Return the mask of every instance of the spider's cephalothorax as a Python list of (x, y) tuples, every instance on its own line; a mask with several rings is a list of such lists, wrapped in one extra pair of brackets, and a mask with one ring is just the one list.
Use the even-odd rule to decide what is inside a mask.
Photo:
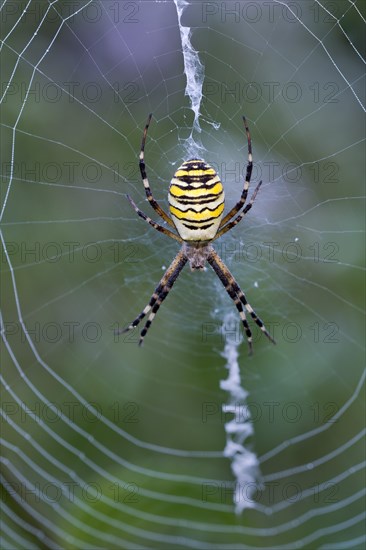
[(245, 310), (271, 342), (275, 342), (248, 302), (245, 295), (229, 270), (215, 251), (211, 242), (224, 234), (237, 224), (251, 208), (262, 182), (258, 182), (250, 201), (246, 204), (252, 169), (252, 151), (250, 133), (244, 116), (243, 118), (248, 142), (248, 161), (244, 185), (240, 199), (232, 209), (223, 217), (224, 203), (224, 193), (222, 184), (214, 169), (202, 159), (192, 159), (184, 162), (175, 173), (171, 181), (168, 197), (171, 217), (164, 211), (153, 197), (146, 173), (144, 158), (144, 152), (147, 133), (151, 118), (150, 113), (144, 130), (139, 158), (139, 166), (147, 198), (153, 208), (160, 216), (175, 232), (155, 222), (138, 208), (130, 196), (126, 195), (138, 215), (157, 230), (180, 242), (182, 247), (163, 276), (146, 306), (133, 322), (118, 333), (129, 331), (137, 326), (144, 317), (149, 315), (140, 336), (141, 344), (161, 304), (168, 294), (186, 263), (189, 262), (192, 270), (201, 270), (207, 261), (218, 276), (230, 297), (234, 302), (239, 314), (246, 334), (250, 353), (252, 349), (252, 334), (246, 318)]
[(209, 241), (214, 238), (220, 225), (224, 208), (224, 190), (219, 177), (211, 166), (201, 159), (192, 159), (183, 163), (175, 173), (171, 181), (168, 198), (170, 207), (170, 212), (174, 223), (179, 234), (184, 241)]

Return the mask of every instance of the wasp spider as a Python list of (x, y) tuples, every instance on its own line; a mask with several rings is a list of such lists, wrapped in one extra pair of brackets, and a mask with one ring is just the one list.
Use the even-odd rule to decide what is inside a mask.
[(140, 210), (129, 195), (127, 196), (136, 213), (154, 228), (182, 244), (181, 249), (161, 279), (148, 304), (130, 325), (119, 333), (134, 329), (147, 314), (149, 316), (141, 333), (139, 342), (140, 346), (161, 304), (168, 294), (186, 263), (189, 262), (191, 270), (202, 270), (207, 260), (218, 276), (230, 297), (234, 302), (242, 321), (247, 338), (250, 354), (252, 350), (252, 335), (246, 318), (245, 309), (254, 321), (271, 342), (275, 343), (261, 320), (247, 301), (246, 297), (231, 273), (210, 244), (237, 225), (252, 207), (262, 182), (258, 183), (249, 202), (245, 205), (252, 172), (252, 152), (251, 139), (245, 116), (243, 118), (248, 144), (248, 161), (244, 185), (240, 200), (223, 218), (224, 202), (224, 190), (219, 177), (211, 166), (201, 159), (195, 158), (184, 162), (175, 173), (171, 181), (168, 198), (171, 217), (164, 211), (153, 197), (147, 176), (144, 159), (144, 152), (147, 133), (152, 116), (150, 113), (144, 130), (139, 158), (139, 166), (147, 198), (152, 207), (174, 231), (158, 224)]

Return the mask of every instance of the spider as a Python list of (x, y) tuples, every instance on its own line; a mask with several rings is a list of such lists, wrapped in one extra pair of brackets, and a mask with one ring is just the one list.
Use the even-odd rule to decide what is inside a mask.
[(127, 195), (128, 200), (138, 215), (155, 229), (174, 239), (183, 245), (161, 279), (145, 308), (125, 329), (116, 332), (124, 333), (135, 328), (147, 314), (148, 318), (140, 335), (140, 346), (160, 306), (167, 296), (186, 263), (189, 262), (192, 271), (203, 270), (207, 261), (216, 273), (238, 310), (246, 334), (250, 355), (252, 351), (252, 334), (246, 318), (245, 309), (261, 330), (271, 342), (276, 343), (247, 300), (244, 293), (227, 267), (215, 251), (211, 243), (226, 233), (239, 223), (252, 207), (262, 182), (258, 183), (249, 202), (245, 206), (253, 167), (251, 139), (249, 130), (245, 117), (243, 119), (248, 145), (248, 160), (244, 185), (240, 199), (232, 209), (223, 217), (224, 203), (224, 192), (222, 184), (214, 169), (202, 159), (194, 158), (186, 161), (177, 169), (170, 183), (168, 199), (171, 217), (163, 210), (153, 196), (147, 176), (144, 158), (146, 137), (153, 114), (149, 114), (144, 130), (139, 157), (139, 166), (143, 183), (148, 201), (157, 214), (171, 227), (173, 231), (157, 223), (139, 209), (131, 197)]

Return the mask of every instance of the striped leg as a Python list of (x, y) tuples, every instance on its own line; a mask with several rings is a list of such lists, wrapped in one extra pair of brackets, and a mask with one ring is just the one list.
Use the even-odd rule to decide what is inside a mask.
[(150, 123), (153, 114), (149, 114), (144, 130), (143, 135), (139, 157), (139, 165), (140, 171), (144, 186), (147, 198), (152, 207), (160, 216), (164, 221), (168, 223), (171, 227), (175, 228), (174, 222), (172, 220), (165, 212), (160, 206), (154, 198), (150, 187), (146, 172), (146, 168), (144, 160), (144, 152), (147, 133)]
[(135, 328), (146, 315), (150, 312), (150, 314), (144, 328), (141, 333), (139, 344), (140, 346), (152, 322), (155, 315), (161, 304), (168, 294), (187, 261), (188, 260), (182, 249), (176, 256), (171, 264), (163, 276), (155, 290), (148, 304), (136, 318), (124, 329), (117, 332), (117, 334), (125, 333)]
[(180, 237), (168, 229), (155, 222), (149, 217), (140, 210), (132, 199), (128, 194), (127, 197), (132, 206), (138, 215), (158, 231), (163, 233), (167, 235), (181, 243), (182, 241), (181, 237)]
[(252, 355), (252, 334), (246, 318), (246, 316), (240, 299), (237, 293), (233, 288), (232, 283), (234, 279), (230, 273), (228, 274), (224, 272), (224, 271), (217, 261), (217, 257), (209, 256), (208, 261), (218, 276), (230, 297), (233, 300), (238, 311), (243, 324), (246, 335), (249, 348), (249, 354)]
[(237, 203), (228, 213), (225, 217), (221, 220), (220, 227), (223, 227), (245, 204), (248, 193), (253, 166), (252, 157), (252, 151), (251, 138), (248, 126), (245, 118), (243, 115), (243, 120), (246, 132), (248, 145), (248, 161), (246, 170), (246, 174), (243, 191), (240, 199)]
[(220, 229), (219, 230), (215, 236), (213, 240), (215, 240), (220, 237), (240, 222), (242, 219), (252, 207), (252, 206), (262, 183), (262, 181), (260, 181), (256, 187), (252, 196), (249, 203), (247, 204), (243, 210), (236, 218)]
[(164, 286), (156, 301), (151, 310), (150, 314), (140, 335), (139, 346), (141, 346), (146, 335), (153, 321), (158, 310), (170, 291), (175, 281), (179, 274), (181, 269), (180, 269), (174, 278), (174, 280), (170, 279)]
[(237, 293), (239, 298), (254, 321), (261, 330), (270, 341), (275, 345), (276, 343), (274, 339), (267, 330), (263, 322), (257, 315), (251, 306), (247, 301), (244, 292), (240, 288), (235, 280), (233, 286)]
[(233, 300), (238, 310), (246, 332), (250, 354), (252, 350), (252, 341), (251, 332), (247, 323), (243, 309), (238, 307), (238, 302), (243, 305), (257, 325), (270, 341), (275, 344), (274, 340), (265, 327), (261, 319), (258, 317), (253, 309), (247, 301), (245, 295), (232, 275), (227, 267), (214, 250), (213, 249), (208, 259), (208, 261), (220, 279), (230, 296)]

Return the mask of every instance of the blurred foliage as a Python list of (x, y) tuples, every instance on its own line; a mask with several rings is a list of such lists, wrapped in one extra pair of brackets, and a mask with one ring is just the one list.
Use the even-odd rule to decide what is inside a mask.
[[(278, 340), (275, 348), (256, 333), (253, 357), (248, 358), (245, 343), (240, 346), (241, 373), (255, 427), (251, 445), (259, 457), (298, 436), (299, 441), (260, 465), (264, 477), (309, 463), (308, 469), (281, 477), (258, 498), (259, 504), (275, 511), (271, 516), (254, 509), (235, 517), (232, 504), (233, 477), (229, 460), (219, 454), (225, 446), (225, 415), (220, 411), (227, 398), (219, 383), (226, 375), (222, 349), (233, 328), (221, 325), (225, 314), (233, 305), (212, 272), (192, 273), (186, 268), (157, 317), (142, 349), (137, 348), (138, 334), (116, 337), (113, 330), (130, 322), (145, 305), (178, 246), (137, 219), (124, 196), (129, 192), (143, 209), (148, 210), (138, 169), (138, 151), (147, 113), (154, 112), (145, 154), (153, 192), (166, 209), (168, 182), (183, 157), (193, 118), (184, 89), (186, 84), (174, 3), (145, 2), (96, 2), (73, 17), (68, 16), (87, 2), (33, 2), (24, 1), (4, 3), (3, 9), (2, 88), (10, 81), (1, 111), (2, 204), (7, 200), (1, 227), (6, 248), (2, 252), (2, 305), (6, 344), (2, 348), (3, 377), (9, 387), (2, 392), (3, 408), (12, 421), (2, 425), (6, 460), (4, 501), (15, 515), (45, 533), (44, 547), (54, 541), (62, 547), (214, 547), (218, 544), (269, 547), (297, 544), (312, 548), (311, 537), (319, 528), (327, 530), (322, 542), (355, 539), (362, 534), (358, 523), (339, 534), (337, 524), (360, 513), (358, 499), (342, 504), (361, 488), (356, 466), (362, 459), (361, 442), (347, 443), (364, 428), (363, 403), (359, 398), (327, 429), (308, 439), (300, 436), (329, 423), (355, 393), (362, 371), (364, 323), (363, 241), (363, 122), (357, 97), (362, 97), (360, 60), (348, 40), (357, 48), (361, 16), (343, 1), (328, 4), (345, 31), (329, 16), (300, 1), (302, 25), (277, 4), (256, 2), (261, 10), (256, 22), (247, 2), (242, 2), (238, 20), (222, 7), (235, 8), (234, 3), (191, 3), (182, 21), (193, 28), (192, 41), (205, 67), (200, 138), (207, 160), (219, 169), (230, 206), (241, 193), (247, 153), (241, 116), (245, 113), (251, 125), (255, 166), (253, 180), (265, 181), (251, 214), (216, 246), (256, 310)], [(46, 483), (66, 487), (71, 478), (100, 488), (106, 501), (77, 491), (76, 500), (66, 493), (54, 503), (23, 497), (21, 474), (43, 490)], [(347, 479), (317, 493), (321, 483), (348, 471)], [(308, 498), (291, 501), (287, 491), (315, 490)], [(23, 526), (23, 539), (39, 544), (39, 537)], [(203, 480), (209, 480), (212, 490), (205, 506)], [(233, 329), (239, 341), (241, 331), (239, 321)], [(21, 326), (21, 318), (29, 332), (28, 341)], [(20, 540), (4, 547), (23, 547)], [(65, 18), (62, 27), (54, 9)], [(322, 507), (335, 506), (322, 516)], [(335, 458), (321, 461), (330, 452)], [(15, 528), (14, 516), (7, 527)]]

